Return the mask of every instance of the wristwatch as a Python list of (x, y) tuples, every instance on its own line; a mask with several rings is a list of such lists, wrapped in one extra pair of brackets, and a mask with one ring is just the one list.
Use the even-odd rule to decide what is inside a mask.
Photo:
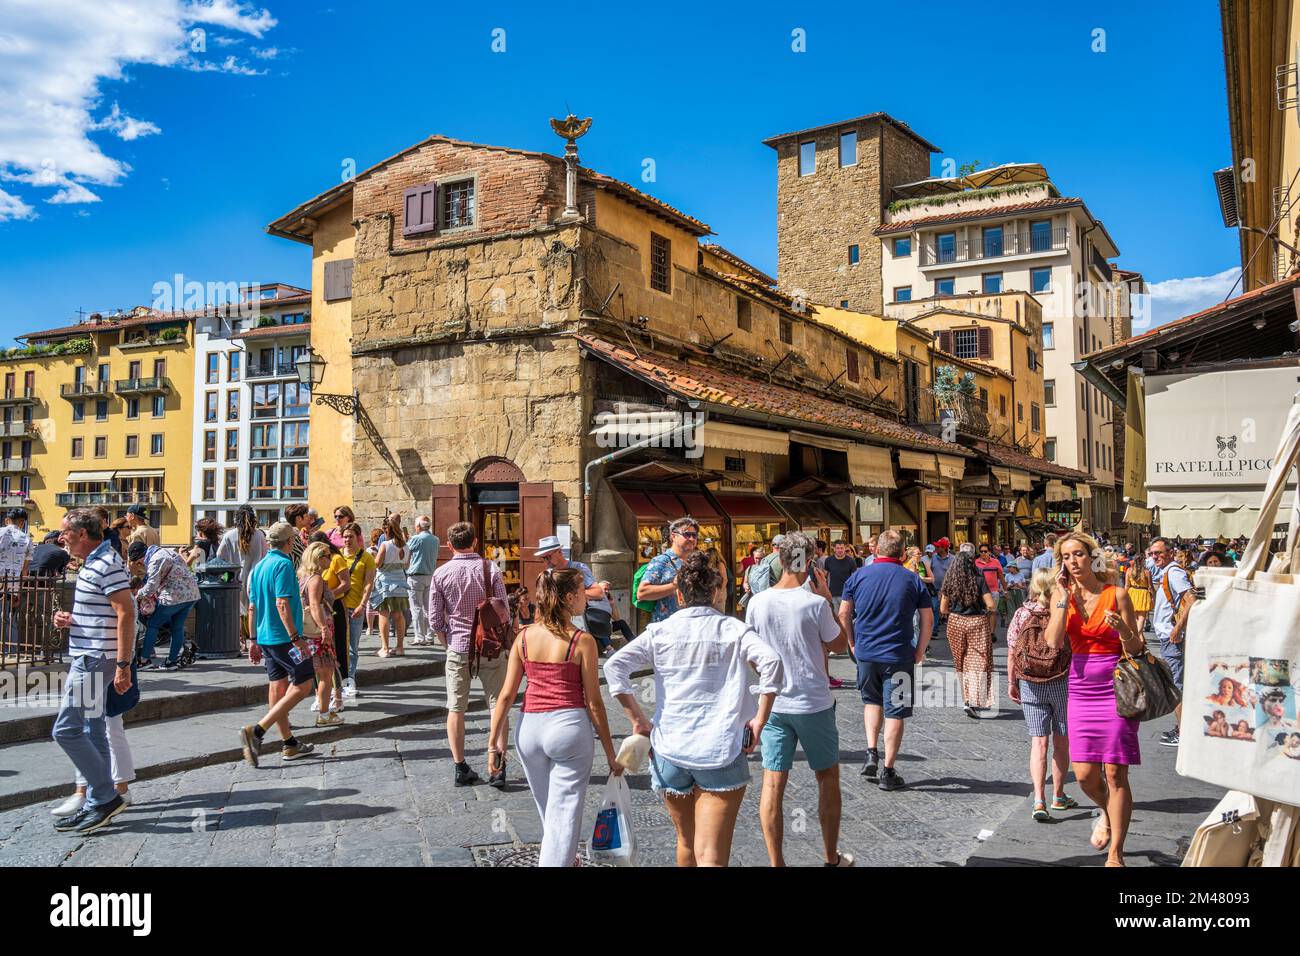
[(1068, 606), (1067, 602), (1058, 602), (1055, 606), (1059, 609), (1064, 609)]
[(117, 668), (129, 668), (131, 665), (131, 660), (121, 661), (119, 659), (116, 663)]

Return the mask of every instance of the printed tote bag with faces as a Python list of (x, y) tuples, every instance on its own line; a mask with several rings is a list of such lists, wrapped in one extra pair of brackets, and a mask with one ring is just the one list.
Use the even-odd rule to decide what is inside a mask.
[(1282, 803), (1300, 805), (1300, 722), (1297, 710), (1297, 690), (1300, 686), (1300, 543), (1297, 508), (1293, 506), (1286, 545), (1269, 563), (1268, 548), (1288, 480), (1300, 459), (1300, 404), (1291, 408), (1266, 486), (1258, 520), (1237, 568), (1199, 568), (1194, 585), (1204, 589), (1204, 599), (1195, 601), (1188, 617), (1185, 639), (1185, 679), (1177, 769), (1180, 774)]

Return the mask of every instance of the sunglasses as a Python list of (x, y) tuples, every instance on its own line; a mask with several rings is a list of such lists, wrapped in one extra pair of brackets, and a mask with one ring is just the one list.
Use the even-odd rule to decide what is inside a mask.
[(342, 514), (335, 514), (334, 516), (335, 520), (346, 520), (349, 516)]
[(680, 531), (675, 533), (680, 536), (686, 538), (695, 538), (697, 539), (699, 535), (698, 532), (684, 532)]

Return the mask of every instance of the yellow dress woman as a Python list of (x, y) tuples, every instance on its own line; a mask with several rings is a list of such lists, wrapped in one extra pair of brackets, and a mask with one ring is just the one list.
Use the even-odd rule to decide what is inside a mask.
[(1126, 577), (1126, 588), (1134, 609), (1139, 633), (1144, 630), (1147, 617), (1153, 607), (1153, 585), (1150, 573), (1142, 563), (1135, 559), (1129, 567)]

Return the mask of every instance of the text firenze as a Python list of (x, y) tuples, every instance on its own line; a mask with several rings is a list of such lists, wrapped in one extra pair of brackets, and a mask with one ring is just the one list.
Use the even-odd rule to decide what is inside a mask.
[(1239, 458), (1226, 460), (1200, 460), (1173, 462), (1169, 461), (1155, 461), (1155, 474), (1186, 474), (1195, 473), (1237, 475), (1247, 472), (1257, 471), (1267, 473), (1272, 469), (1273, 459), (1260, 459)]
[(50, 925), (54, 927), (131, 927), (134, 936), (148, 936), (151, 931), (151, 893), (82, 893), (75, 884), (68, 893), (58, 893), (51, 897)]

